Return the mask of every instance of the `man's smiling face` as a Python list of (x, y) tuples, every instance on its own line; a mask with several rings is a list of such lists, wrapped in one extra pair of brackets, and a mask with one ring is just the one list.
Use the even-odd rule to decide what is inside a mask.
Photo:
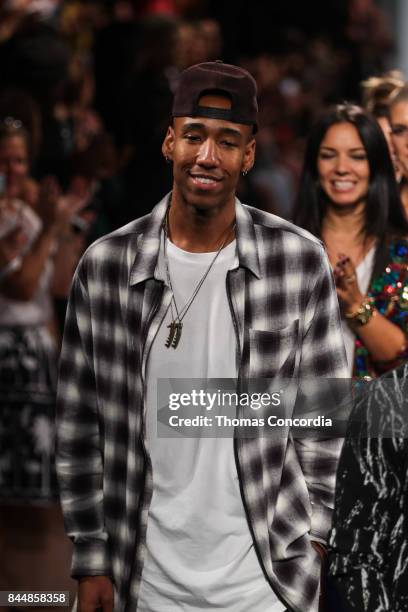
[[(204, 117), (175, 117), (173, 126), (169, 127), (163, 146), (163, 154), (173, 161), (174, 196), (183, 198), (184, 202), (204, 210), (215, 209), (234, 202), (236, 189), (240, 173), (251, 168), (254, 162), (255, 142), (252, 136), (252, 127), (224, 120)], [(200, 101), (200, 105), (212, 108), (229, 108), (231, 103), (228, 98), (217, 95), (205, 95)]]

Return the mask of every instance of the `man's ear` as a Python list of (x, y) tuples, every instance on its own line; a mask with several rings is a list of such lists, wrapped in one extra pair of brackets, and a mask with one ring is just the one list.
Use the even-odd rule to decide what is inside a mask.
[(243, 162), (242, 167), (242, 171), (247, 172), (251, 170), (254, 164), (255, 160), (255, 156), (256, 142), (254, 138), (251, 138), (246, 145), (245, 149)]
[(167, 130), (167, 132), (162, 145), (162, 152), (165, 158), (171, 160), (173, 155), (174, 146), (175, 138), (174, 128), (170, 125)]

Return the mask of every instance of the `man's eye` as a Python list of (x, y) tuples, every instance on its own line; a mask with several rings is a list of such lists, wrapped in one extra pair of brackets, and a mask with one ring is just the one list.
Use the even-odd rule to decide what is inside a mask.
[(224, 140), (220, 142), (223, 146), (230, 147), (235, 147), (237, 146), (236, 143), (228, 140)]
[(186, 134), (185, 137), (185, 139), (191, 142), (198, 142), (200, 139), (201, 138), (197, 135), (191, 134)]

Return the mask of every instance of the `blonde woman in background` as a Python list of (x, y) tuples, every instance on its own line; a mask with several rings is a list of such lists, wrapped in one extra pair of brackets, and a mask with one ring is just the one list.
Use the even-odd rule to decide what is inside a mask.
[(397, 181), (400, 182), (402, 175), (391, 134), (390, 115), (390, 106), (392, 101), (405, 85), (404, 75), (399, 70), (391, 70), (380, 76), (374, 76), (369, 78), (361, 83), (362, 91), (362, 105), (364, 109), (375, 117), (383, 132), (387, 142), (394, 167)]
[(392, 142), (394, 147), (401, 173), (400, 188), (400, 192), (401, 198), (405, 211), (408, 217), (408, 86), (406, 83), (393, 98), (390, 104), (390, 117)]

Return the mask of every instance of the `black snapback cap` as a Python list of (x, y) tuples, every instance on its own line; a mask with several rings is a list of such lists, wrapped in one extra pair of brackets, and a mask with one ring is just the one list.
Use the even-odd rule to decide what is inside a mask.
[[(257, 88), (255, 80), (249, 72), (238, 66), (227, 64), (218, 60), (214, 62), (207, 62), (194, 65), (186, 69), (181, 73), (180, 78), (173, 102), (172, 117), (205, 117), (230, 121), (236, 123), (252, 125), (255, 133), (257, 129), (257, 115), (258, 111), (257, 94)], [(218, 93), (226, 95), (231, 101), (231, 109), (207, 107), (199, 105), (200, 98), (207, 93)]]

